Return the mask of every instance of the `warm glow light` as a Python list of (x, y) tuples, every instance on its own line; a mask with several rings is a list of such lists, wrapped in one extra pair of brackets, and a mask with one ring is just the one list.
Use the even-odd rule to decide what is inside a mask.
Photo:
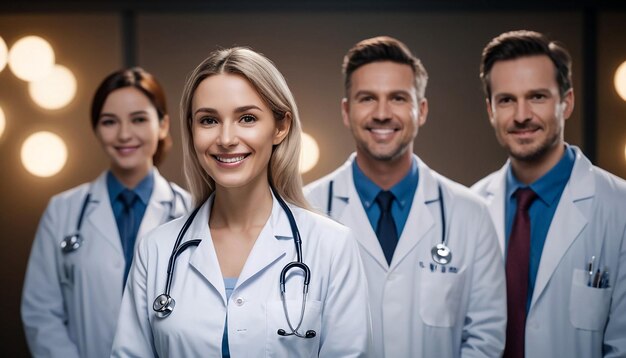
[(0, 72), (4, 69), (7, 63), (8, 59), (8, 49), (6, 43), (2, 37), (0, 37)]
[(300, 159), (300, 173), (305, 173), (312, 169), (318, 163), (319, 157), (319, 147), (317, 143), (313, 137), (303, 132), (302, 135), (302, 145)]
[(39, 79), (46, 76), (53, 68), (55, 61), (55, 57), (54, 52), (50, 44), (42, 38), (37, 36), (28, 36), (19, 40), (14, 44), (9, 52), (9, 66), (13, 73), (19, 78), (26, 81), (31, 81)]
[(58, 109), (67, 105), (75, 97), (77, 85), (75, 77), (71, 71), (65, 67), (60, 65), (55, 65), (53, 69), (48, 75), (41, 79), (29, 83), (29, 93), (32, 99), (40, 106), (46, 109)]
[(626, 61), (620, 65), (616, 71), (614, 79), (614, 85), (619, 96), (625, 101), (626, 101)]
[(0, 138), (2, 137), (6, 124), (6, 120), (5, 115), (1, 107), (0, 108)]
[(55, 134), (48, 132), (37, 132), (28, 137), (24, 142), (21, 149), (21, 159), (24, 166), (31, 174), (41, 177), (49, 177), (58, 173), (65, 165), (67, 158), (67, 149), (63, 140)]

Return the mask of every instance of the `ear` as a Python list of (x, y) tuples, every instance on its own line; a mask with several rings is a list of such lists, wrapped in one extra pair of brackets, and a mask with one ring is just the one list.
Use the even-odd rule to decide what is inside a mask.
[(292, 115), (290, 112), (286, 112), (282, 120), (276, 121), (276, 127), (274, 136), (273, 141), (273, 145), (277, 145), (281, 143), (285, 139), (289, 132), (291, 126), (292, 120)]
[(494, 116), (493, 115), (493, 111), (491, 106), (491, 102), (489, 98), (487, 98), (485, 99), (486, 109), (488, 114), (489, 120), (491, 125), (494, 126), (495, 122)]
[(341, 110), (343, 122), (345, 127), (349, 129), (350, 128), (349, 113), (349, 101), (348, 99), (344, 97), (341, 102)]
[(562, 101), (561, 99), (561, 104), (564, 106), (563, 111), (563, 118), (566, 120), (570, 117), (573, 112), (575, 100), (574, 92), (573, 88), (570, 88), (564, 95)]
[(423, 126), (426, 122), (428, 113), (428, 102), (426, 98), (422, 98), (419, 102), (418, 107), (419, 107), (418, 120), (418, 125), (419, 127)]
[(159, 122), (159, 131), (158, 136), (159, 140), (165, 139), (167, 136), (169, 132), (170, 124), (170, 119), (169, 115), (165, 115)]

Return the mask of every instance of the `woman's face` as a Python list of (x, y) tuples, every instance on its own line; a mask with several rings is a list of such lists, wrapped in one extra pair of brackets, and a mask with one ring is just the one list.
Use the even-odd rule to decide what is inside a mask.
[(125, 87), (112, 91), (105, 101), (95, 128), (96, 135), (105, 152), (110, 158), (112, 172), (131, 173), (147, 172), (153, 165), (152, 158), (157, 149), (158, 141), (166, 137), (169, 129), (169, 120), (167, 116), (160, 122), (157, 111), (149, 99), (139, 90), (133, 87)]
[(199, 84), (192, 98), (192, 133), (195, 152), (202, 167), (215, 182), (218, 187), (237, 188), (267, 182), (267, 172), (273, 146), (280, 143), (288, 132), (289, 126), (288, 121), (281, 121), (282, 128), (278, 128), (272, 112), (249, 82), (242, 76), (231, 74), (220, 74), (208, 77)]

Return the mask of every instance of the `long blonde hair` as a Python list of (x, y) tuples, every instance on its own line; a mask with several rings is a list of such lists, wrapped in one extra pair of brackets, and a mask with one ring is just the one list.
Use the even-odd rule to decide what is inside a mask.
[(268, 168), (268, 181), (283, 199), (300, 207), (310, 208), (302, 192), (302, 182), (299, 170), (299, 161), (301, 146), (301, 124), (296, 104), (292, 94), (284, 78), (272, 62), (262, 55), (247, 48), (239, 47), (232, 48), (214, 51), (201, 63), (194, 70), (186, 81), (181, 101), (181, 122), (183, 145), (183, 163), (186, 180), (196, 206), (202, 203), (215, 191), (215, 182), (201, 166), (194, 150), (192, 124), (192, 102), (193, 96), (199, 84), (208, 77), (219, 74), (236, 74), (244, 77), (252, 86), (272, 111), (276, 121), (283, 121), (287, 115), (291, 114), (291, 124), (287, 135), (282, 142), (274, 146)]

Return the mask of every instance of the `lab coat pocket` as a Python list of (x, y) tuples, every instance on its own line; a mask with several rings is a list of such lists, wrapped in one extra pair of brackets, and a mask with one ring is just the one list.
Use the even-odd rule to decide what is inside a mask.
[(606, 324), (609, 309), (612, 289), (608, 288), (596, 288), (588, 286), (588, 272), (581, 269), (575, 269), (573, 275), (571, 292), (570, 297), (570, 320), (573, 326), (579, 329), (596, 331), (603, 330)]
[(453, 327), (459, 322), (459, 309), (463, 305), (462, 298), (462, 294), (464, 290), (464, 272), (453, 273), (431, 272), (426, 271), (422, 273), (419, 288), (419, 312), (423, 321), (426, 325), (438, 327)]
[[(316, 331), (315, 337), (311, 338), (301, 338), (294, 335), (286, 336), (282, 336), (277, 333), (279, 329), (283, 329), (288, 333), (292, 332), (288, 325), (282, 301), (273, 301), (268, 303), (266, 320), (267, 324), (267, 357), (317, 357), (320, 343), (321, 325), (321, 301), (307, 300), (303, 319), (301, 324), (297, 331), (303, 335), (310, 330)], [(286, 304), (291, 324), (294, 330), (300, 321), (302, 306), (302, 300), (287, 300)]]

